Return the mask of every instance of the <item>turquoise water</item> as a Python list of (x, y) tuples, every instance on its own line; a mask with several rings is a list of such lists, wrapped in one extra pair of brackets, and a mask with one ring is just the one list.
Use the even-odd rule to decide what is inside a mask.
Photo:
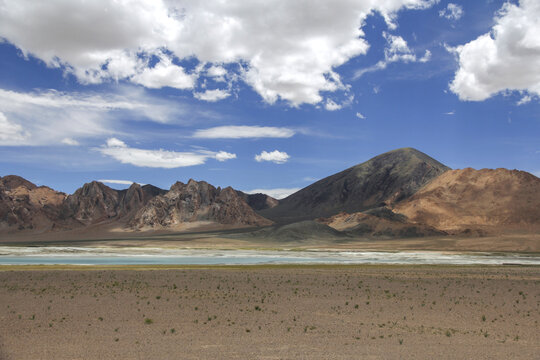
[(49, 264), (82, 265), (231, 265), (254, 264), (440, 264), (473, 265), (477, 264), (490, 265), (512, 264), (531, 265), (540, 265), (540, 257), (520, 254), (491, 254), (487, 253), (463, 254), (454, 254), (435, 252), (373, 252), (351, 251), (270, 251), (248, 250), (201, 250), (158, 248), (143, 248), (131, 247), (125, 248), (103, 247), (0, 247), (0, 265), (26, 265)]

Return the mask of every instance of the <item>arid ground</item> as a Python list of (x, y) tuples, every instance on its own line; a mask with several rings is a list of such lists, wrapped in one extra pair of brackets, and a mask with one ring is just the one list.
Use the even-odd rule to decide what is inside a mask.
[(2, 267), (0, 278), (0, 359), (293, 359), (536, 359), (540, 358), (540, 267), (489, 266), (277, 266), (145, 268), (141, 267), (35, 267)]

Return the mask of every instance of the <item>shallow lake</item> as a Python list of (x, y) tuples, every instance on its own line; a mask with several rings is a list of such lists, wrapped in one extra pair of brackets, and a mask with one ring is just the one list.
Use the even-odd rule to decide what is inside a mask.
[(126, 248), (104, 247), (9, 247), (0, 247), (0, 265), (64, 264), (79, 265), (199, 265), (231, 265), (254, 264), (442, 264), (473, 265), (477, 264), (490, 265), (512, 264), (531, 265), (540, 265), (540, 257), (535, 255), (519, 254), (459, 253), (423, 252), (373, 252), (351, 251), (274, 251), (252, 250), (203, 250), (131, 247)]

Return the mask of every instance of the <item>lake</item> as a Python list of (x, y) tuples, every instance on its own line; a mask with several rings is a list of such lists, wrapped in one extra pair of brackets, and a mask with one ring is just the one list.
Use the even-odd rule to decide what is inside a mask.
[(319, 251), (315, 250), (297, 251), (239, 250), (213, 250), (129, 247), (124, 248), (116, 247), (17, 247), (5, 246), (0, 248), (0, 265), (36, 265), (40, 264), (85, 265), (228, 265), (273, 264), (418, 264), (473, 265), (500, 265), (505, 264), (540, 265), (540, 257), (535, 255), (519, 254), (464, 253), (420, 252), (377, 252), (355, 251)]

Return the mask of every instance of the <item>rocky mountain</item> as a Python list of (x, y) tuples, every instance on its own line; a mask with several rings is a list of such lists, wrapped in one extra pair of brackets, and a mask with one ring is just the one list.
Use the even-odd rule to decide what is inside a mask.
[(26, 232), (31, 233), (66, 230), (122, 228), (126, 231), (163, 230), (183, 230), (191, 227), (211, 225), (215, 229), (237, 227), (265, 227), (254, 232), (244, 233), (244, 237), (285, 241), (313, 240), (350, 241), (355, 239), (377, 237), (396, 238), (471, 234), (478, 235), (506, 230), (534, 233), (540, 232), (540, 179), (523, 171), (500, 169), (473, 169), (453, 170), (415, 149), (407, 148), (388, 152), (321, 180), (280, 201), (263, 194), (246, 194), (228, 187), (221, 190), (203, 181), (176, 182), (168, 191), (149, 185), (132, 184), (127, 190), (115, 190), (95, 180), (86, 184), (69, 196), (44, 186), (38, 186), (18, 176), (0, 177), (0, 233)]
[(0, 231), (15, 231), (22, 230), (45, 231), (53, 229), (56, 225), (56, 221), (60, 216), (61, 206), (67, 195), (63, 193), (55, 191), (45, 186), (38, 186), (18, 176), (10, 175), (4, 177), (0, 177)]
[(123, 220), (132, 216), (152, 199), (156, 196), (165, 194), (166, 191), (151, 185), (146, 185), (142, 186), (135, 183), (125, 190), (115, 190), (107, 186), (100, 182), (94, 181), (83, 185), (74, 194), (68, 196), (62, 206), (62, 219), (66, 222), (74, 220), (83, 225), (88, 225), (100, 223), (107, 221)]
[(408, 199), (397, 205), (394, 210), (404, 215), (413, 222), (429, 225), (442, 230), (453, 231), (461, 231), (465, 229), (480, 227), (503, 228), (518, 228), (525, 230), (531, 227), (540, 227), (540, 179), (532, 174), (522, 171), (502, 169), (488, 169), (476, 170), (468, 168), (466, 169), (448, 171), (432, 181)]
[(138, 229), (157, 228), (180, 228), (184, 223), (203, 222), (212, 222), (222, 224), (227, 224), (257, 226), (271, 225), (270, 221), (257, 214), (235, 190), (229, 187), (223, 189), (217, 188), (203, 181), (197, 182), (191, 178), (187, 184), (180, 182), (175, 183), (166, 194), (157, 196), (139, 211), (129, 223), (131, 227)]
[(279, 206), (259, 211), (260, 215), (280, 223), (289, 223), (309, 219), (332, 216), (341, 212), (353, 213), (382, 206), (391, 206), (411, 196), (422, 187), (438, 176), (449, 170), (449, 168), (421, 152), (411, 148), (405, 148), (388, 152), (373, 158), (365, 162), (323, 179), (279, 201)]

